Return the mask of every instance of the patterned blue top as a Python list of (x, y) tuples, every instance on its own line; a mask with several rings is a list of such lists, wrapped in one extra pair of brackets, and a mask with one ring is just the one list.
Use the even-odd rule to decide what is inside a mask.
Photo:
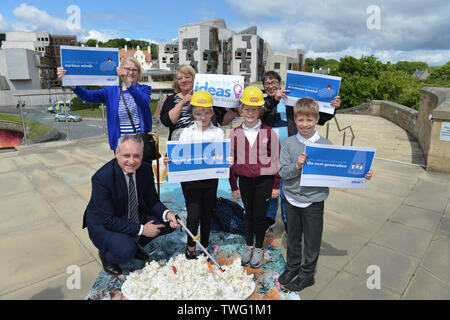
[[(119, 106), (118, 111), (120, 127), (120, 135), (131, 134), (135, 134), (133, 127), (131, 123), (122, 98), (123, 97), (119, 96)], [(127, 90), (123, 91), (124, 100), (125, 99), (133, 119), (137, 134), (141, 132), (140, 127), (140, 122), (138, 114), (137, 106), (133, 98), (129, 92)]]

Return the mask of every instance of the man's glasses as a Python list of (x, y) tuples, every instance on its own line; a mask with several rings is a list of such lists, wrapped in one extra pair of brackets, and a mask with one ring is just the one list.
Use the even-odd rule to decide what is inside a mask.
[(279, 81), (273, 81), (271, 82), (266, 82), (264, 83), (264, 87), (276, 87), (280, 84)]

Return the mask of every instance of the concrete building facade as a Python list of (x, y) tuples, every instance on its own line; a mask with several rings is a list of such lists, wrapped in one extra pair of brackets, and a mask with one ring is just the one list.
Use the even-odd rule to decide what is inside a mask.
[(268, 62), (265, 69), (274, 71), (280, 74), (282, 81), (286, 81), (286, 73), (288, 70), (299, 71), (304, 71), (304, 51), (297, 49), (296, 50), (282, 51), (273, 53), (268, 60)]
[(6, 40), (2, 42), (2, 49), (20, 48), (27, 49), (39, 52), (43, 56), (50, 53), (50, 34), (47, 32), (6, 32)]
[(158, 44), (158, 55), (159, 69), (163, 70), (174, 71), (176, 70), (179, 64), (179, 50), (178, 39), (174, 43), (166, 44)]
[(227, 28), (224, 19), (213, 19), (180, 27), (178, 30), (178, 41), (170, 44), (163, 44), (159, 45), (159, 68), (163, 70), (168, 70), (173, 71), (180, 65), (190, 64), (198, 73), (241, 75), (245, 76), (245, 81), (250, 82), (261, 80), (268, 57), (268, 49), (264, 40), (257, 35), (257, 30), (255, 26), (249, 28), (237, 33)]

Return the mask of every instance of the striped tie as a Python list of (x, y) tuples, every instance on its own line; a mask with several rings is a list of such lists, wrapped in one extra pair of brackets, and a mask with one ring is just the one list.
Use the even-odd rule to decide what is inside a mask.
[(128, 172), (129, 182), (129, 220), (132, 220), (131, 221), (139, 224), (138, 210), (138, 206), (135, 186), (133, 178), (133, 174), (129, 173)]

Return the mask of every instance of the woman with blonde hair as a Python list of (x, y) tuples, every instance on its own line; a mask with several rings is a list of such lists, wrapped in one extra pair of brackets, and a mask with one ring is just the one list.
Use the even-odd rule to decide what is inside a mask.
[[(101, 103), (106, 105), (107, 123), (108, 133), (110, 148), (114, 151), (117, 147), (117, 142), (120, 137), (125, 134), (146, 133), (152, 131), (152, 116), (150, 107), (151, 97), (151, 87), (146, 85), (139, 84), (138, 81), (141, 75), (141, 64), (133, 57), (127, 57), (121, 60), (120, 66), (116, 70), (122, 82), (119, 86), (107, 86), (98, 90), (89, 90), (79, 86), (72, 87), (73, 92), (82, 100), (93, 103)], [(67, 71), (61, 67), (58, 67), (57, 72), (58, 77), (61, 81)]]
[[(174, 94), (167, 97), (161, 109), (160, 118), (162, 123), (169, 128), (169, 135), (168, 140), (177, 140), (176, 134), (173, 134), (176, 129), (178, 133), (182, 131), (181, 129), (191, 126), (194, 122), (192, 115), (192, 107), (190, 103), (193, 92), (195, 75), (196, 73), (193, 67), (189, 65), (181, 65), (177, 70), (174, 79)], [(219, 107), (213, 107), (213, 111), (216, 117), (213, 121), (214, 124), (218, 123), (222, 125), (226, 125), (229, 124), (237, 113), (231, 109)]]

